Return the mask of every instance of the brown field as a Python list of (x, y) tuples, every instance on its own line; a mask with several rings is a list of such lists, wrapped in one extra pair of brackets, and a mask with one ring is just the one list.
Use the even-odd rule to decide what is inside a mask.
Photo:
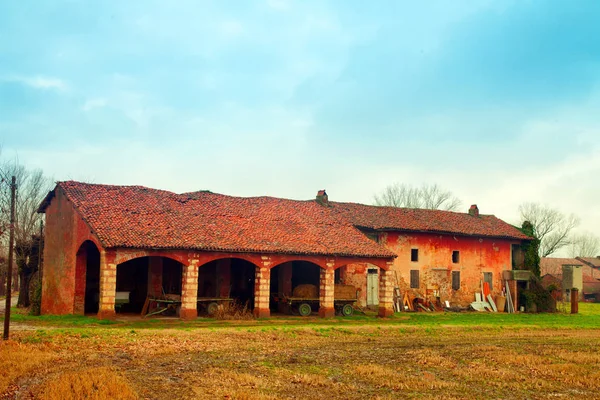
[(194, 325), (161, 323), (142, 325), (130, 324), (60, 327), (49, 324), (15, 327), (11, 341), (0, 344), (0, 388), (1, 398), (81, 399), (85, 398), (214, 399), (357, 399), (428, 398), (451, 399), (482, 398), (522, 399), (573, 398), (600, 398), (600, 332), (595, 322), (584, 328), (569, 326), (554, 327), (545, 318), (537, 325), (519, 323), (512, 326), (491, 324), (484, 321), (446, 324), (430, 323), (437, 317), (429, 315), (414, 323), (400, 319), (382, 323), (376, 319), (345, 322), (338, 320), (310, 325), (297, 319), (223, 324), (208, 322)]

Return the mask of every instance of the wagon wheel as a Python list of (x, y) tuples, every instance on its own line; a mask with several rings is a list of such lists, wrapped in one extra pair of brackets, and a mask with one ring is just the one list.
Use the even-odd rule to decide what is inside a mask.
[(301, 303), (298, 308), (298, 311), (300, 315), (304, 317), (308, 316), (312, 313), (312, 309), (309, 303)]
[(350, 316), (352, 315), (354, 310), (352, 305), (350, 304), (346, 304), (342, 306), (341, 312), (342, 316)]
[(217, 310), (218, 310), (218, 306), (217, 302), (210, 302), (207, 306), (207, 313), (208, 315), (212, 315), (216, 314)]

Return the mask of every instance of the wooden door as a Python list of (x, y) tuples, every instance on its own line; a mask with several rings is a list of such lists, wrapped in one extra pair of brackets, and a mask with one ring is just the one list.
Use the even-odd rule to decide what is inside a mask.
[(368, 269), (367, 274), (367, 306), (375, 306), (379, 304), (378, 294), (379, 290), (379, 281), (378, 270), (374, 268)]

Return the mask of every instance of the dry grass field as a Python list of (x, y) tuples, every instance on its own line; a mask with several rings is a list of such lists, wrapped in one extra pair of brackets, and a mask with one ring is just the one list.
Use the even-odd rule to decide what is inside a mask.
[(402, 314), (386, 320), (368, 317), (324, 320), (295, 318), (254, 321), (223, 321), (201, 320), (187, 324), (176, 320), (128, 321), (106, 324), (85, 317), (28, 317), (16, 314), (11, 340), (0, 344), (0, 398), (81, 399), (85, 398), (212, 399), (354, 399), (437, 398), (441, 399), (500, 398), (505, 399), (600, 398), (600, 305), (582, 305), (581, 315)]

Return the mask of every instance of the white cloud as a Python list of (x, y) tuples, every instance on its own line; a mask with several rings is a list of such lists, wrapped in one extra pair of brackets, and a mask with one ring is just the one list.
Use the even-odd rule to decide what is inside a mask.
[(68, 86), (65, 81), (58, 78), (39, 76), (35, 76), (31, 77), (14, 77), (7, 79), (10, 81), (19, 82), (36, 89), (45, 90), (53, 90), (61, 92), (67, 90)]
[(96, 108), (102, 108), (106, 106), (108, 101), (104, 98), (92, 98), (87, 100), (86, 100), (81, 109), (87, 112)]

